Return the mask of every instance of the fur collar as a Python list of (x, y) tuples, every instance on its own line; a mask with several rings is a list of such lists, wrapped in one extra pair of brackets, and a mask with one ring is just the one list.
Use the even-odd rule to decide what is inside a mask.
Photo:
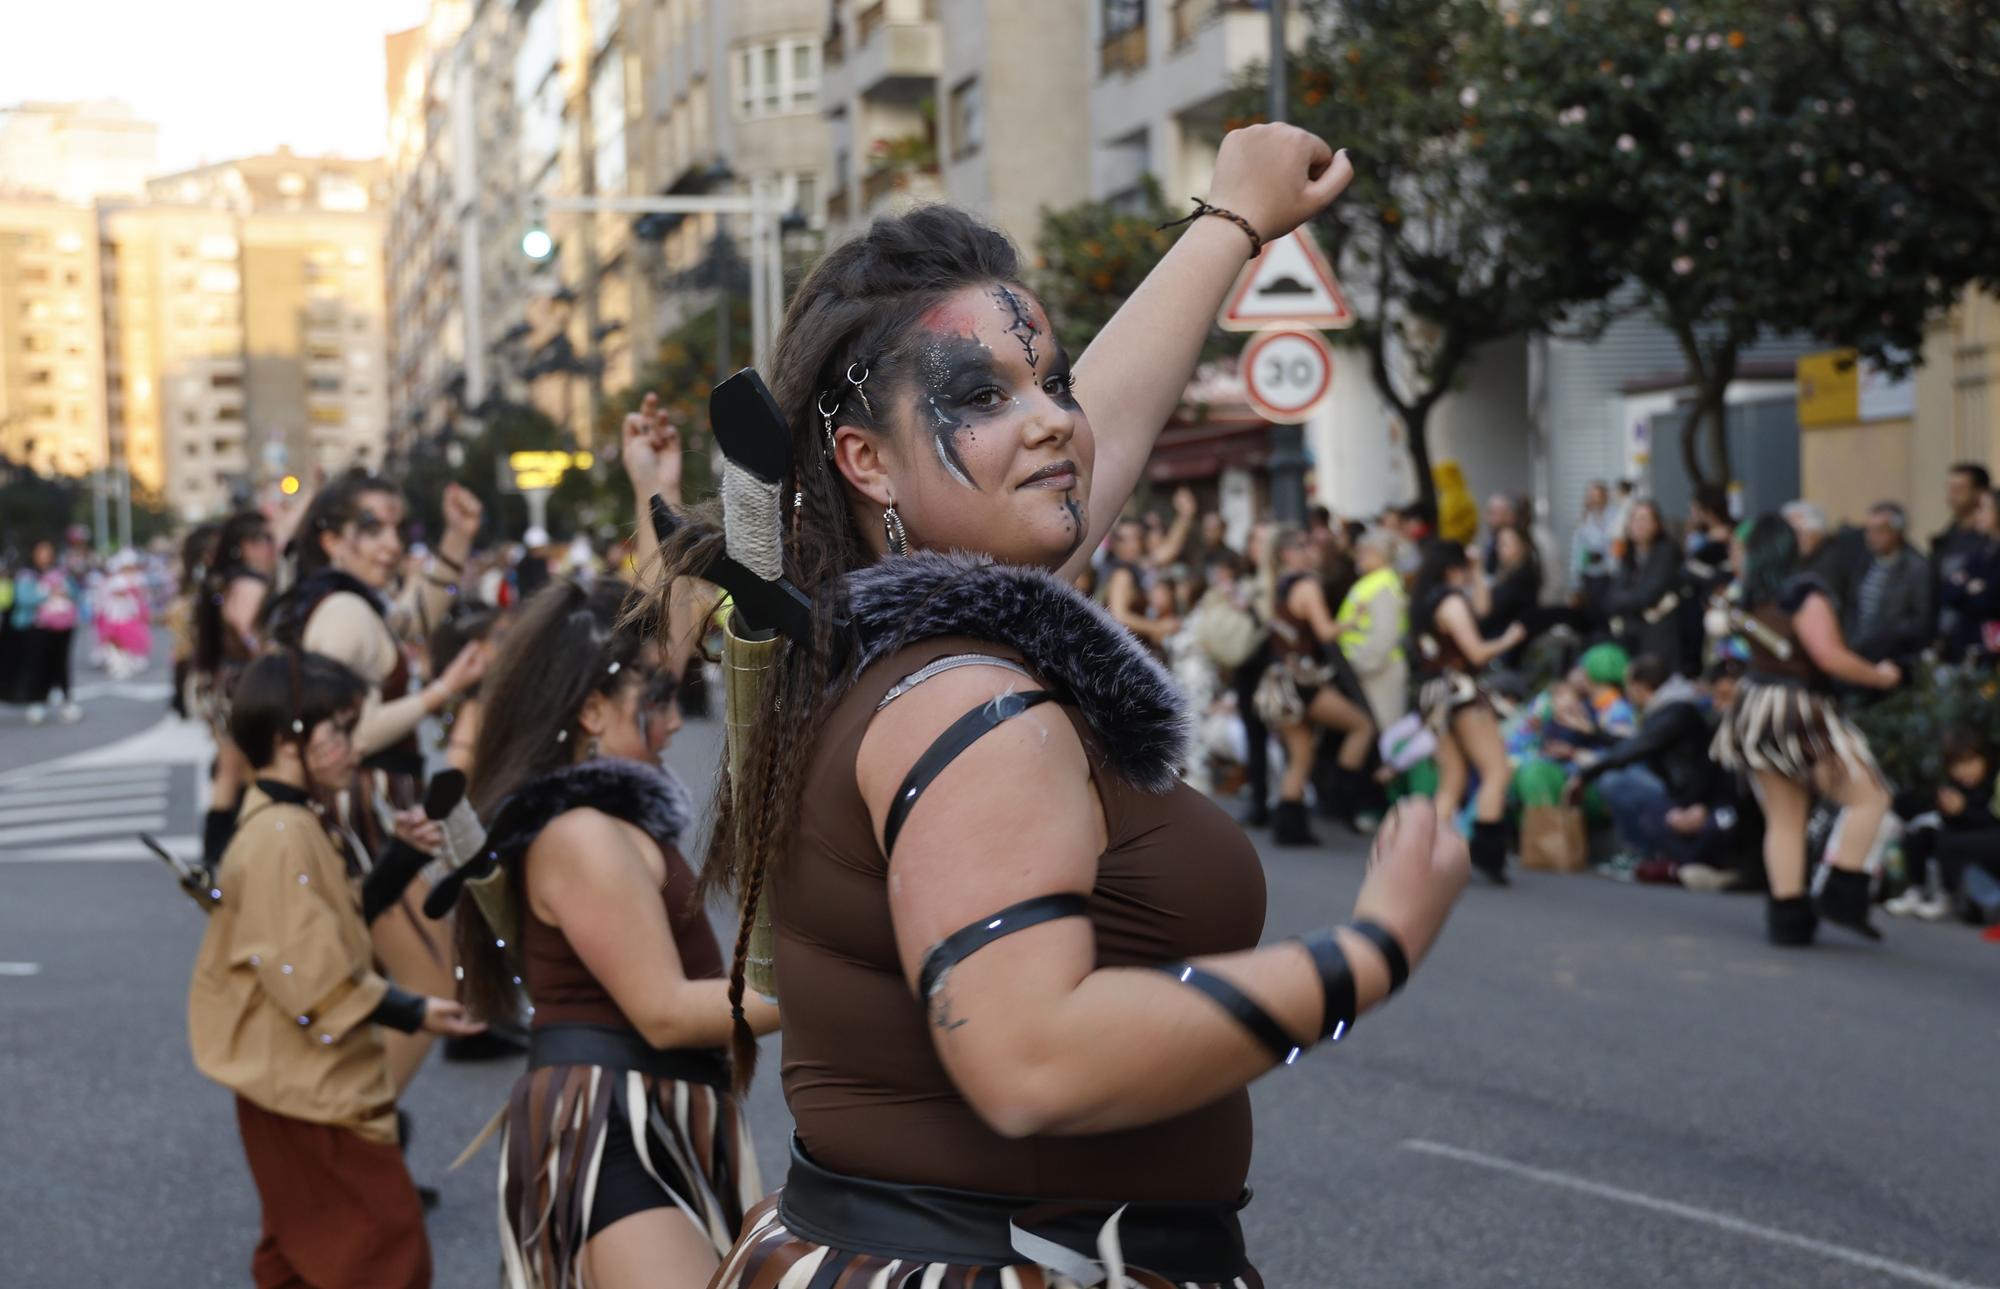
[(883, 560), (844, 578), (848, 611), (859, 641), (850, 678), (906, 645), (937, 636), (966, 635), (1008, 646), (1066, 703), (1074, 704), (1096, 737), (1111, 769), (1133, 786), (1155, 793), (1173, 788), (1190, 744), (1191, 727), (1183, 696), (1162, 665), (1102, 609), (1048, 571), (1000, 564), (984, 556), (920, 552)]
[(693, 813), (689, 795), (678, 777), (665, 768), (622, 759), (600, 758), (554, 770), (525, 782), (501, 802), (488, 833), (487, 848), (498, 860), (516, 861), (550, 821), (567, 810), (586, 806), (631, 823), (661, 843), (677, 843), (687, 829)]

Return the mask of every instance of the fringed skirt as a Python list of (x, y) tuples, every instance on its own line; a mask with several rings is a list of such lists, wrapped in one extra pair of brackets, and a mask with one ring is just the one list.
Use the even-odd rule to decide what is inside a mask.
[(1424, 679), (1418, 691), (1417, 708), (1426, 726), (1437, 735), (1447, 734), (1452, 720), (1461, 710), (1478, 706), (1492, 707), (1491, 700), (1475, 679), (1466, 673), (1453, 670), (1434, 675)]
[[(517, 1083), (504, 1115), (499, 1192), (502, 1253), (506, 1289), (570, 1289), (583, 1284), (581, 1258), (590, 1234), (614, 1114), (645, 1173), (661, 1190), (660, 1208), (671, 1202), (702, 1232), (720, 1257), (729, 1252), (747, 1212), (764, 1195), (743, 1111), (724, 1082), (721, 1086), (596, 1065), (549, 1065), (530, 1069)], [(626, 1203), (627, 1212), (648, 1207)]]
[(1718, 764), (1734, 772), (1772, 772), (1800, 784), (1811, 785), (1821, 766), (1838, 766), (1844, 773), (1882, 781), (1883, 776), (1863, 734), (1843, 715), (1833, 697), (1800, 684), (1747, 680), (1712, 742), (1711, 755)]
[[(787, 1187), (751, 1211), (743, 1234), (710, 1283), (709, 1289), (1080, 1289), (1105, 1284), (1136, 1289), (1262, 1289), (1263, 1282), (1243, 1252), (1236, 1205), (1129, 1205), (1107, 1213), (1104, 1206), (1066, 1206), (924, 1186), (905, 1186), (837, 1175), (815, 1165), (795, 1142)], [(1171, 1265), (1170, 1274), (1144, 1264)]]

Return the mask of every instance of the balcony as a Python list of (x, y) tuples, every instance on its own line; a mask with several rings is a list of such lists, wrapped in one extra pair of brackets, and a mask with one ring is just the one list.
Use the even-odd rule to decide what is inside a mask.
[(936, 0), (874, 0), (860, 8), (853, 23), (853, 46), (841, 52), (848, 85), (861, 97), (880, 95), (916, 100), (931, 92), (942, 65), (942, 38), (936, 19)]
[(1226, 11), (1268, 12), (1268, 0), (1172, 0), (1170, 17), (1171, 23), (1172, 49), (1177, 50), (1190, 43), (1201, 30)]
[(825, 216), (828, 223), (836, 226), (845, 222), (850, 216), (850, 193), (845, 186), (830, 193), (826, 199)]
[(1112, 35), (1106, 36), (1100, 44), (1100, 76), (1110, 76), (1114, 74), (1128, 75), (1144, 69), (1148, 60), (1147, 26), (1143, 22)]
[(860, 214), (870, 218), (922, 203), (943, 200), (944, 192), (938, 169), (932, 168), (882, 167), (863, 176), (860, 188), (862, 204)]

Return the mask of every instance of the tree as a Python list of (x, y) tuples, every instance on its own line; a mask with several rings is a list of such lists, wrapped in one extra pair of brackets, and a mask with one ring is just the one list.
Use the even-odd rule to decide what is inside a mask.
[[(1058, 210), (1043, 209), (1038, 240), (1042, 254), (1029, 277), (1057, 335), (1073, 359), (1081, 353), (1183, 233), (1184, 227), (1165, 227), (1186, 213), (1168, 206), (1154, 177), (1145, 176), (1136, 200), (1088, 201)], [(1229, 336), (1213, 328), (1201, 356), (1205, 362), (1231, 358)]]
[[(1763, 337), (1804, 334), (1846, 344), (1895, 370), (1917, 361), (1927, 320), (1993, 267), (1993, 193), (2000, 190), (2000, 156), (1990, 144), (2000, 126), (1990, 118), (1944, 129), (1936, 118), (1972, 108), (1941, 103), (1901, 121), (1892, 113), (1978, 0), (1680, 0), (1654, 8), (1620, 0), (1568, 0), (1513, 12), (1491, 49), (1497, 61), (1477, 77), (1484, 136), (1478, 155), (1490, 172), (1507, 177), (1507, 219), (1601, 274), (1630, 282), (1681, 347), (1696, 392), (1682, 457), (1695, 484), (1726, 483), (1731, 475), (1724, 425), (1725, 394), (1745, 349)], [(1874, 22), (1828, 33), (1821, 23), (1836, 13), (1879, 11)]]
[[(1483, 344), (1597, 315), (1592, 309), (1617, 283), (1610, 268), (1571, 257), (1538, 227), (1509, 219), (1505, 183), (1482, 158), (1486, 134), (1480, 78), (1503, 31), (1501, 9), (1485, 0), (1317, 0), (1307, 46), (1292, 62), (1287, 95), (1293, 122), (1352, 152), (1357, 172), (1353, 185), (1316, 223), (1357, 314), (1350, 338), (1366, 352), (1373, 384), (1403, 423), (1424, 508), (1435, 517), (1437, 502), (1427, 434), (1429, 414), (1466, 374), (1466, 364)], [(1261, 71), (1242, 86), (1233, 125), (1258, 119), (1264, 89)]]

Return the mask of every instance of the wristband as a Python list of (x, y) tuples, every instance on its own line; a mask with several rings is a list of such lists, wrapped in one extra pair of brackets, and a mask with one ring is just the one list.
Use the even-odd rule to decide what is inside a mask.
[(1253, 259), (1260, 255), (1264, 240), (1247, 219), (1228, 209), (1213, 205), (1199, 198), (1191, 198), (1197, 208), (1193, 213), (1183, 218), (1158, 226), (1157, 232), (1181, 226), (1206, 215), (1213, 215), (1227, 220), (1237, 225), (1249, 237), (1251, 245), (1249, 257)]

